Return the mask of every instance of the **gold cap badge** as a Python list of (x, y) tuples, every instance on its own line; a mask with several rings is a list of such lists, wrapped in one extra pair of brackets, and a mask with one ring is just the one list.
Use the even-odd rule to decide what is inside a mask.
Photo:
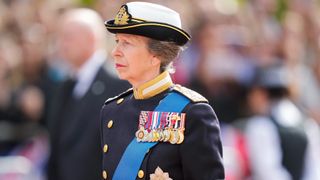
[(131, 19), (131, 15), (128, 13), (127, 6), (125, 5), (123, 5), (120, 9), (115, 18), (114, 23), (114, 24), (119, 25), (124, 25), (128, 24), (129, 20)]

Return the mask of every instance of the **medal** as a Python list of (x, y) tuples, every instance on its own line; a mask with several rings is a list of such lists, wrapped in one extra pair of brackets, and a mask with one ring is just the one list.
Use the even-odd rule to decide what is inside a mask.
[(144, 130), (145, 129), (141, 128), (136, 132), (136, 135), (135, 133), (138, 142), (141, 142), (144, 138), (145, 135)]
[(164, 137), (163, 130), (159, 130), (159, 141), (163, 141), (164, 139)]
[(179, 132), (176, 130), (172, 130), (170, 134), (170, 137), (169, 142), (172, 144), (176, 144), (179, 140)]
[(163, 136), (164, 136), (163, 142), (165, 142), (169, 141), (170, 137), (170, 131), (167, 129), (166, 128), (163, 132)]
[(147, 134), (146, 141), (148, 142), (152, 142), (153, 138), (153, 133), (151, 131)]
[(152, 133), (152, 142), (156, 142), (159, 141), (160, 137), (159, 133), (155, 130), (154, 130), (150, 133)]
[(183, 131), (179, 130), (178, 133), (179, 131), (178, 135), (179, 133), (179, 139), (177, 143), (177, 144), (181, 144), (182, 143), (184, 139), (184, 135)]
[(179, 133), (179, 139), (177, 143), (177, 144), (181, 144), (184, 140), (184, 136), (185, 124), (185, 113), (182, 113), (181, 115), (179, 126), (179, 131), (178, 129)]

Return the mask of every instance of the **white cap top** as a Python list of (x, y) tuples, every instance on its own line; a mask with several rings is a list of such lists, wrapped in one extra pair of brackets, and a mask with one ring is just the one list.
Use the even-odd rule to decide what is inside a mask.
[(145, 2), (130, 2), (126, 4), (128, 8), (128, 12), (132, 15), (132, 18), (136, 18), (141, 20), (155, 22), (165, 23), (181, 28), (181, 22), (179, 13), (171, 9), (161, 5)]

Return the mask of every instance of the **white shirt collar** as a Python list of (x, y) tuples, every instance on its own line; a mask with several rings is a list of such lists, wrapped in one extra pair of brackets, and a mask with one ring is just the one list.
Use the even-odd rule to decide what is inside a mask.
[(77, 82), (74, 89), (73, 90), (73, 96), (77, 98), (81, 98), (85, 95), (92, 83), (98, 71), (104, 62), (106, 58), (106, 55), (103, 50), (98, 50), (84, 63), (76, 74)]

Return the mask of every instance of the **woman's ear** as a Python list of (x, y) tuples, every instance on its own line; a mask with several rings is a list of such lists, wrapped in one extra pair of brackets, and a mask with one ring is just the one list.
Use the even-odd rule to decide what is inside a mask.
[(161, 62), (161, 61), (157, 56), (153, 55), (151, 61), (151, 65), (154, 66), (160, 66)]

